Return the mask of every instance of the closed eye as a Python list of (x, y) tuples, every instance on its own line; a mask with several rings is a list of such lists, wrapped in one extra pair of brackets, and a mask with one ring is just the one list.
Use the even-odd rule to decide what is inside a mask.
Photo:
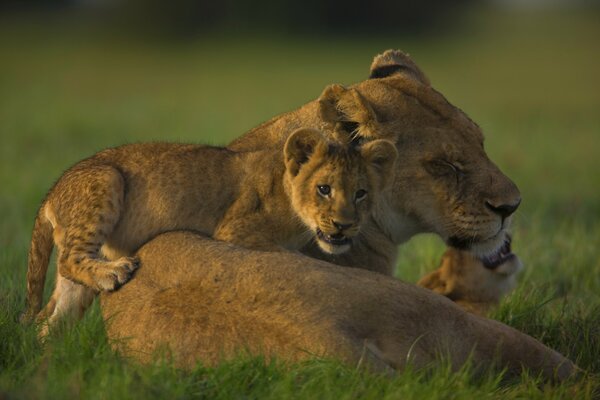
[(456, 173), (459, 174), (464, 174), (464, 173), (460, 167), (454, 163), (449, 162), (445, 160), (440, 160), (441, 162), (442, 163), (451, 169)]
[(465, 176), (466, 174), (462, 167), (459, 163), (446, 161), (445, 159), (432, 159), (434, 160), (425, 161), (424, 166), (428, 172), (432, 175), (436, 177), (448, 177), (453, 176), (456, 180), (457, 185), (461, 178)]
[(452, 162), (447, 161), (443, 159), (436, 159), (428, 162), (428, 163), (432, 172), (442, 173), (449, 171), (461, 176), (465, 174), (464, 170), (462, 168), (458, 163)]
[(368, 193), (366, 190), (362, 189), (359, 190), (355, 192), (355, 201), (358, 202), (366, 198)]
[(440, 160), (442, 164), (443, 164), (448, 168), (452, 170), (456, 177), (456, 181), (457, 185), (459, 183), (459, 179), (465, 175), (464, 171), (457, 164), (449, 162), (445, 160)]

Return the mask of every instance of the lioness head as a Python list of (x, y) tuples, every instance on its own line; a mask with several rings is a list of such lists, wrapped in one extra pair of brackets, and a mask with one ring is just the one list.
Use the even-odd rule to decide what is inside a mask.
[(483, 259), (496, 259), (504, 256), (501, 251), (506, 241), (506, 232), (510, 224), (511, 216), (521, 202), (519, 190), (485, 154), (482, 130), (459, 109), (453, 106), (439, 93), (432, 88), (424, 74), (406, 54), (390, 50), (374, 58), (371, 70), (371, 78), (348, 88), (338, 85), (328, 86), (319, 98), (320, 117), (329, 128), (360, 140), (387, 139), (395, 143), (399, 156), (395, 169), (394, 180), (384, 203), (388, 207), (374, 210), (375, 215), (380, 214), (379, 223), (395, 242), (399, 243), (419, 232), (436, 232), (450, 245), (463, 250), (470, 250)]
[(284, 156), (286, 168), (286, 186), (294, 209), (303, 222), (314, 232), (318, 244), (326, 253), (339, 254), (349, 249), (353, 239), (359, 231), (361, 222), (371, 211), (379, 195), (385, 188), (393, 172), (397, 154), (395, 147), (391, 142), (384, 140), (374, 140), (359, 146), (328, 142), (319, 130), (309, 129), (299, 129), (290, 135), (284, 146)]

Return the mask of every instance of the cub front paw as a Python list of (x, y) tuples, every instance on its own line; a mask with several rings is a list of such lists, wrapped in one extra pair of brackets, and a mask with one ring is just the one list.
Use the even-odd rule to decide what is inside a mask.
[(134, 272), (139, 266), (139, 259), (136, 257), (123, 257), (115, 261), (109, 263), (101, 269), (98, 274), (97, 285), (97, 289), (101, 291), (115, 291), (128, 281), (130, 280)]

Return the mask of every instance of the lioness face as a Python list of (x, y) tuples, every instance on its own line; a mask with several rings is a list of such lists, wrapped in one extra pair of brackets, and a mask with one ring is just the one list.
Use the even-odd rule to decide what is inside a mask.
[(385, 138), (394, 142), (399, 154), (392, 183), (385, 203), (387, 207), (381, 214), (387, 216), (379, 221), (390, 234), (395, 242), (400, 243), (418, 232), (433, 232), (439, 234), (449, 245), (476, 253), (485, 263), (496, 264), (509, 255), (503, 252), (511, 216), (521, 202), (519, 190), (489, 159), (484, 151), (482, 131), (462, 111), (448, 103), (445, 98), (431, 87), (425, 76), (407, 56), (399, 52), (389, 51), (375, 58), (371, 72), (372, 78), (350, 88), (334, 85), (327, 87), (319, 100), (321, 117), (336, 129), (345, 129), (348, 135), (358, 136), (365, 140)]
[(286, 143), (285, 149), (287, 185), (293, 208), (301, 220), (314, 233), (316, 241), (322, 250), (331, 254), (340, 254), (350, 249), (353, 240), (359, 232), (361, 223), (370, 213), (375, 202), (385, 188), (393, 171), (396, 155), (395, 147), (390, 141), (376, 140), (359, 147), (329, 143), (319, 131), (302, 129), (292, 134)]
[(512, 215), (520, 203), (520, 194), (515, 184), (506, 177), (488, 158), (483, 147), (483, 138), (478, 129), (471, 132), (447, 127), (430, 127), (420, 131), (406, 132), (399, 141), (403, 156), (398, 164), (394, 178), (393, 191), (390, 201), (393, 209), (407, 211), (416, 219), (422, 230), (438, 233), (450, 245), (459, 249), (470, 250), (489, 264), (498, 263), (504, 255), (502, 252)]

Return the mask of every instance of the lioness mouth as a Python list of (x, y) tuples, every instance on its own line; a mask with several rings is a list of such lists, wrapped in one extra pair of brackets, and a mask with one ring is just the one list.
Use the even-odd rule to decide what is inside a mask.
[(335, 246), (349, 245), (352, 241), (350, 238), (340, 233), (329, 235), (324, 234), (320, 229), (317, 229), (317, 235), (318, 239)]
[(511, 252), (511, 236), (507, 235), (504, 243), (495, 253), (485, 257), (479, 258), (485, 267), (492, 270), (503, 264), (516, 256)]

